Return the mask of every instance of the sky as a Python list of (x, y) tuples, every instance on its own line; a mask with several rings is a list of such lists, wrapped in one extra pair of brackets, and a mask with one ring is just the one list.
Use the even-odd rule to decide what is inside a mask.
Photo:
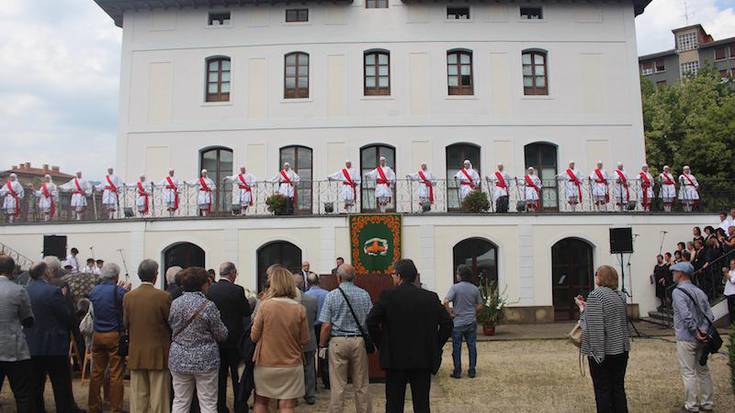
[[(117, 125), (121, 31), (92, 0), (1, 0), (0, 18), (0, 171), (22, 162), (30, 162), (37, 167), (43, 164), (56, 165), (69, 174), (81, 169), (88, 178), (101, 179), (107, 167), (115, 164), (115, 140)], [(673, 48), (672, 29), (686, 25), (686, 15), (690, 24), (700, 23), (715, 39), (735, 36), (735, 0), (686, 0), (686, 13), (684, 0), (653, 0), (644, 13), (636, 19), (639, 55)]]

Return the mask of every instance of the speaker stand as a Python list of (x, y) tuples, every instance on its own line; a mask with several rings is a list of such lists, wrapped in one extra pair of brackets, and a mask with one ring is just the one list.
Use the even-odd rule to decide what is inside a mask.
[[(632, 295), (626, 290), (625, 285), (625, 272), (624, 257), (624, 253), (620, 252), (619, 256), (621, 272), (621, 292), (626, 296), (632, 299)], [(626, 319), (631, 328), (634, 332), (633, 336), (639, 338), (650, 338), (650, 336), (642, 334), (637, 328), (628, 315), (628, 305), (626, 299), (625, 308)]]

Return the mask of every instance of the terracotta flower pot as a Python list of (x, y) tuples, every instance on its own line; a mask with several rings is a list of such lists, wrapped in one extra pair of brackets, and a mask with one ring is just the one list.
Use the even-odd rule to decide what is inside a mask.
[(494, 336), (495, 334), (496, 327), (494, 326), (487, 325), (483, 325), (483, 334), (486, 336)]

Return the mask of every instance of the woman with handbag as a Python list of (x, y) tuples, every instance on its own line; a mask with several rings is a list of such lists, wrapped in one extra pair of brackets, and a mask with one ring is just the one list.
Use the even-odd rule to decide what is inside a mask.
[(589, 293), (587, 300), (580, 296), (574, 298), (581, 311), (580, 322), (582, 333), (581, 352), (588, 357), (590, 372), (594, 385), (597, 413), (613, 412), (618, 413), (627, 412), (627, 399), (624, 385), (630, 345), (625, 295), (618, 290), (618, 273), (612, 266), (602, 265), (595, 273), (595, 289)]
[(209, 286), (209, 276), (204, 268), (192, 267), (183, 271), (182, 279), (183, 295), (172, 302), (169, 319), (172, 332), (172, 343), (170, 348), (168, 365), (172, 375), (174, 392), (173, 413), (188, 413), (192, 402), (195, 386), (201, 413), (217, 413), (218, 375), (220, 361), (218, 344), (227, 338), (228, 332), (220, 317), (220, 313), (214, 303), (208, 300), (205, 295)]
[(278, 400), (279, 412), (293, 412), (298, 398), (304, 396), (305, 390), (303, 363), (303, 348), (310, 340), (309, 324), (307, 323), (305, 307), (295, 300), (300, 293), (297, 288), (292, 275), (286, 268), (279, 266), (268, 268), (269, 287), (264, 298), (260, 303), (251, 330), (251, 340), (257, 344), (253, 358), (254, 364), (255, 398), (254, 413), (267, 413), (269, 404), (272, 399)]

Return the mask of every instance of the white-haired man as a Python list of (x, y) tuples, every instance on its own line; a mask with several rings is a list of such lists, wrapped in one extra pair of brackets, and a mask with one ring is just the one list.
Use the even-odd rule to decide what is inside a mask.
[(375, 188), (375, 198), (379, 208), (380, 212), (385, 212), (392, 200), (393, 191), (392, 186), (395, 184), (396, 176), (393, 170), (387, 164), (387, 159), (382, 155), (379, 159), (379, 165), (373, 170), (365, 174), (365, 178), (376, 181)]
[(624, 166), (622, 162), (618, 162), (617, 167), (614, 172), (613, 183), (614, 181), (613, 192), (616, 207), (621, 211), (624, 211), (630, 202), (630, 191), (629, 178), (624, 169)]
[(526, 206), (526, 210), (529, 212), (537, 211), (541, 205), (541, 188), (543, 187), (542, 182), (539, 177), (535, 174), (535, 170), (533, 167), (529, 167), (523, 181), (524, 194), (524, 198)]
[(108, 215), (108, 219), (114, 219), (119, 203), (119, 194), (124, 184), (122, 180), (114, 174), (113, 167), (108, 167), (106, 175), (102, 182), (95, 187), (95, 190), (102, 191), (102, 204)]
[(676, 198), (676, 188), (674, 176), (672, 174), (668, 165), (664, 165), (663, 172), (659, 175), (659, 179), (661, 186), (659, 194), (660, 197), (663, 201), (664, 211), (669, 212), (671, 211), (673, 203)]
[(136, 206), (139, 214), (142, 216), (148, 215), (151, 211), (151, 200), (153, 193), (153, 187), (152, 182), (146, 181), (145, 175), (140, 175), (139, 180), (135, 183), (136, 195)]
[(82, 215), (86, 209), (87, 205), (87, 198), (91, 193), (93, 189), (92, 185), (87, 180), (82, 177), (82, 172), (77, 170), (76, 176), (66, 183), (57, 187), (64, 192), (71, 192), (72, 194), (70, 205), (73, 210), (73, 213), (75, 220), (81, 220)]
[(418, 181), (417, 196), (418, 194), (419, 204), (422, 208), (422, 211), (429, 211), (434, 203), (434, 188), (436, 184), (436, 180), (432, 173), (428, 170), (426, 162), (422, 162), (418, 171), (414, 174), (410, 174), (406, 175), (406, 178), (411, 181)]
[(559, 180), (564, 182), (565, 194), (569, 207), (572, 212), (576, 211), (577, 205), (581, 203), (583, 199), (582, 184), (583, 177), (579, 171), (575, 167), (575, 162), (571, 160), (568, 164), (568, 168), (561, 174), (558, 177)]
[(249, 207), (253, 205), (253, 196), (252, 192), (253, 188), (256, 184), (256, 179), (254, 175), (247, 172), (246, 168), (244, 165), (240, 167), (240, 172), (238, 175), (228, 176), (224, 178), (224, 183), (232, 183), (233, 187), (233, 205), (240, 205), (240, 215), (245, 215)]
[(473, 169), (471, 162), (468, 160), (464, 160), (463, 165), (455, 175), (454, 178), (459, 184), (459, 200), (460, 206), (466, 197), (472, 191), (480, 188), (480, 177), (477, 171)]
[(48, 221), (55, 216), (56, 210), (58, 203), (58, 190), (50, 175), (46, 174), (38, 190), (35, 190), (31, 183), (31, 188), (37, 200), (37, 207), (42, 216), (44, 221)]
[(159, 186), (163, 187), (163, 203), (168, 212), (170, 217), (173, 217), (179, 207), (179, 194), (182, 184), (179, 179), (175, 177), (175, 173), (174, 169), (169, 169), (168, 175), (163, 180), (159, 182)]
[(199, 178), (195, 181), (186, 183), (197, 188), (198, 193), (197, 196), (197, 204), (201, 216), (207, 216), (212, 212), (213, 192), (216, 188), (216, 184), (212, 179), (208, 177), (208, 172), (206, 169), (202, 169)]
[(651, 207), (652, 200), (654, 196), (653, 186), (654, 180), (652, 175), (650, 174), (648, 164), (643, 164), (639, 173), (638, 198), (640, 201), (643, 211), (650, 211)]
[(361, 182), (360, 174), (352, 166), (352, 162), (349, 160), (345, 160), (345, 167), (327, 177), (329, 181), (337, 181), (342, 183), (341, 187), (339, 190), (340, 195), (344, 203), (345, 210), (349, 212), (356, 203), (357, 195), (357, 188)]
[(679, 197), (682, 203), (684, 210), (688, 212), (691, 212), (693, 208), (698, 206), (700, 197), (698, 192), (699, 184), (695, 176), (691, 174), (690, 167), (685, 165), (682, 173), (679, 177), (679, 182), (680, 186)]
[(505, 172), (503, 163), (498, 163), (497, 168), (493, 176), (488, 177), (487, 179), (492, 189), (493, 202), (495, 203), (495, 211), (499, 213), (504, 213), (508, 212), (509, 198), (509, 185), (511, 177)]
[(591, 185), (594, 205), (596, 210), (601, 211), (606, 211), (609, 200), (609, 178), (607, 172), (603, 169), (603, 165), (602, 161), (596, 161), (596, 167), (592, 172), (589, 177)]
[(278, 187), (277, 192), (286, 198), (286, 214), (293, 214), (294, 210), (298, 208), (298, 194), (297, 185), (300, 180), (299, 176), (291, 167), (290, 162), (285, 162), (282, 169), (270, 181), (274, 183), (278, 183)]
[(13, 223), (16, 219), (20, 217), (21, 207), (21, 200), (24, 196), (24, 189), (18, 180), (16, 173), (11, 173), (7, 182), (0, 189), (0, 197), (3, 201), (2, 206), (3, 211), (9, 223)]

